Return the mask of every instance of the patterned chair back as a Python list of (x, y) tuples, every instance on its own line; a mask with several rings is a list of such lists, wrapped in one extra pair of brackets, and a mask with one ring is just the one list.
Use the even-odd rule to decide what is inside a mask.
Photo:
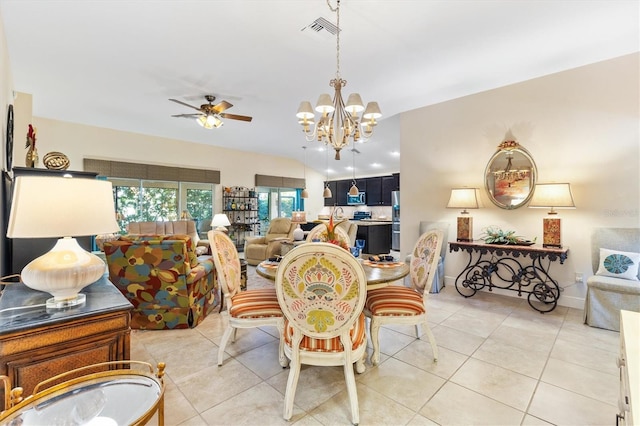
[(288, 322), (294, 329), (294, 342), (298, 334), (315, 339), (329, 339), (341, 335), (342, 344), (349, 339), (349, 332), (362, 313), (366, 297), (366, 276), (360, 263), (348, 252), (334, 244), (326, 243), (316, 243), (314, 244), (304, 244), (291, 251), (282, 259), (276, 275), (276, 289), (279, 303)]
[[(328, 238), (327, 231), (327, 224), (319, 224), (313, 228), (308, 234), (306, 238), (306, 242), (310, 242), (315, 239), (319, 239), (321, 243), (322, 242), (327, 242)], [(334, 229), (335, 235), (340, 243), (344, 245), (344, 249), (350, 247), (351, 242), (347, 233), (341, 228), (335, 225)]]
[(230, 298), (240, 291), (241, 279), (241, 269), (238, 252), (234, 243), (224, 232), (214, 230), (210, 230), (207, 235), (211, 247), (213, 260), (217, 271), (218, 280), (222, 290), (226, 298)]
[(430, 289), (434, 278), (441, 249), (443, 242), (443, 231), (438, 229), (434, 229), (426, 232), (420, 236), (415, 245), (411, 255), (410, 264), (410, 275), (413, 288), (426, 295), (429, 292), (424, 289)]

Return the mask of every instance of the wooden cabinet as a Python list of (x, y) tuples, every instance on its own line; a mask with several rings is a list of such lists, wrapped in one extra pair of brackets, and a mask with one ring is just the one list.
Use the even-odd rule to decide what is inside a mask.
[[(366, 206), (392, 206), (392, 192), (399, 190), (399, 173), (392, 175), (356, 179), (357, 185), (359, 192), (366, 192)], [(332, 197), (324, 200), (324, 206), (347, 206), (347, 194), (352, 184), (352, 179), (344, 179), (336, 181), (329, 181), (329, 187), (332, 192)]]
[(365, 245), (363, 249), (363, 253), (370, 254), (388, 254), (391, 249), (391, 223), (372, 223), (358, 222), (357, 237), (355, 238), (365, 240)]
[[(30, 289), (22, 284), (13, 284), (6, 287), (0, 299), (0, 312), (6, 312), (0, 318), (0, 373), (9, 377), (12, 387), (22, 386), (25, 395), (31, 394), (35, 385), (44, 380), (64, 372), (83, 366), (104, 362), (130, 359), (130, 313), (132, 306), (109, 280), (104, 275), (100, 280), (81, 290), (87, 297), (86, 304), (64, 310), (47, 310), (44, 304), (50, 294)], [(14, 307), (22, 307), (18, 311)], [(0, 389), (0, 396), (4, 396)]]

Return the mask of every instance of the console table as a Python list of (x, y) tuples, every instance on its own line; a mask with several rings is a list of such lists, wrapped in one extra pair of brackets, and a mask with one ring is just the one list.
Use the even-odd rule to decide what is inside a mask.
[[(23, 387), (25, 394), (31, 394), (36, 384), (55, 375), (83, 366), (102, 362), (126, 360), (130, 359), (130, 315), (131, 305), (105, 275), (99, 280), (83, 289), (82, 293), (87, 294), (87, 302), (82, 305), (60, 310), (47, 310), (44, 303), (50, 294), (30, 289), (23, 284), (9, 284), (0, 295), (0, 374), (10, 377), (12, 387)], [(0, 389), (0, 397), (4, 391)]]
[[(568, 256), (569, 248), (549, 248), (536, 245), (527, 246), (523, 245), (511, 245), (489, 244), (482, 242), (449, 242), (450, 252), (462, 251), (469, 253), (469, 260), (466, 266), (456, 279), (455, 285), (458, 293), (465, 297), (470, 297), (486, 287), (491, 291), (495, 288), (514, 291), (520, 296), (524, 293), (528, 294), (528, 303), (534, 309), (542, 313), (549, 312), (556, 308), (561, 290), (557, 282), (548, 274), (551, 262), (559, 261), (562, 265)], [(543, 260), (547, 261), (545, 266)]]

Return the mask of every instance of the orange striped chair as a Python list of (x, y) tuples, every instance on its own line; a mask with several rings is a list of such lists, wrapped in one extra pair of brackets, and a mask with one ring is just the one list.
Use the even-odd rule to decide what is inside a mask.
[(377, 365), (380, 360), (379, 330), (381, 325), (391, 323), (415, 325), (416, 329), (416, 335), (420, 337), (419, 325), (423, 324), (430, 342), (435, 362), (438, 358), (438, 348), (431, 330), (427, 321), (426, 301), (435, 275), (443, 239), (443, 232), (439, 230), (430, 230), (420, 236), (414, 247), (410, 260), (410, 275), (412, 287), (396, 286), (389, 286), (368, 291), (364, 312), (366, 316), (370, 318), (370, 333), (373, 346), (373, 353), (371, 359), (372, 365)]
[[(211, 230), (208, 235), (214, 262), (218, 275), (218, 280), (223, 292), (228, 312), (228, 323), (219, 346), (218, 357), (218, 366), (223, 365), (224, 351), (229, 338), (233, 335), (234, 342), (238, 328), (252, 328), (266, 326), (274, 326), (278, 328), (279, 336), (283, 335), (284, 318), (276, 294), (275, 288), (241, 291), (241, 273), (239, 257), (234, 242), (224, 233), (219, 231)], [(283, 341), (281, 337), (279, 347), (279, 363), (285, 368), (288, 364), (283, 348)]]
[(366, 276), (360, 263), (347, 251), (334, 244), (319, 242), (312, 244), (303, 244), (286, 254), (282, 260), (276, 274), (276, 288), (277, 296), (285, 318), (284, 332), (285, 354), (291, 361), (285, 396), (284, 419), (288, 420), (292, 417), (293, 403), (302, 364), (322, 366), (344, 366), (345, 379), (351, 407), (353, 424), (359, 424), (359, 412), (353, 363), (359, 373), (363, 373), (366, 354), (365, 318), (362, 312), (366, 297)]

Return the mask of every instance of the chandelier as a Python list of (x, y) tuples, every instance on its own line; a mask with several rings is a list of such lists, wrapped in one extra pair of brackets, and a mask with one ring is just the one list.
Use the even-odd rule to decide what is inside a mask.
[[(315, 140), (332, 147), (335, 151), (335, 159), (340, 161), (340, 151), (349, 144), (350, 138), (355, 142), (368, 140), (372, 135), (378, 118), (382, 116), (377, 102), (369, 102), (365, 108), (359, 93), (350, 94), (345, 105), (342, 97), (341, 90), (348, 82), (340, 77), (340, 0), (337, 0), (337, 7), (333, 8), (328, 0), (327, 4), (332, 12), (336, 12), (337, 18), (336, 49), (336, 58), (337, 66), (336, 77), (330, 81), (330, 86), (334, 88), (335, 94), (332, 102), (329, 94), (321, 94), (314, 110), (322, 116), (315, 122), (315, 114), (309, 101), (302, 101), (296, 115), (308, 142)], [(362, 118), (357, 114), (363, 111)]]

